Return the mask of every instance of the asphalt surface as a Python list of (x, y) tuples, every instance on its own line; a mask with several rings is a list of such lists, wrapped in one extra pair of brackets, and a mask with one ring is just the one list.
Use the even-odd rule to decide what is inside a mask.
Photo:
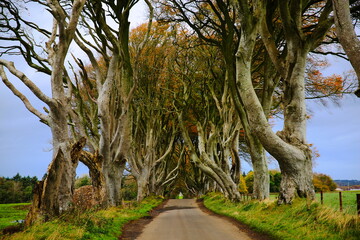
[(140, 240), (214, 240), (252, 240), (245, 232), (241, 232), (235, 225), (223, 219), (209, 215), (200, 210), (195, 200), (193, 199), (173, 199), (168, 201), (163, 210), (164, 211), (145, 227), (142, 233), (137, 239)]

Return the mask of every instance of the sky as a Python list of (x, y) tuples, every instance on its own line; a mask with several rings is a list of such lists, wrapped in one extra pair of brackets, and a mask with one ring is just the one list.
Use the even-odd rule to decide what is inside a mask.
[[(360, 179), (360, 99), (352, 94), (344, 97), (340, 102), (339, 106), (329, 103), (326, 107), (314, 101), (308, 101), (308, 107), (311, 111), (312, 116), (307, 122), (307, 141), (315, 146), (320, 155), (315, 161), (314, 172), (330, 175), (334, 179)], [(26, 110), (22, 102), (18, 99), (0, 81), (0, 176), (11, 177), (19, 173), (24, 176), (36, 176), (40, 179), (45, 174), (51, 159), (51, 136), (50, 129), (39, 121), (36, 117)], [(34, 72), (22, 62), (17, 60), (16, 65), (26, 73), (46, 94), (50, 95), (49, 82), (47, 77)], [(346, 61), (338, 59), (331, 59), (331, 65), (324, 71), (325, 76), (334, 73), (340, 74), (351, 68)], [(146, 11), (144, 3), (140, 2), (134, 9), (131, 16), (132, 27), (146, 21)], [(9, 78), (20, 90), (24, 91), (37, 108), (41, 109), (44, 105), (29, 94), (25, 87), (9, 74)], [(46, 12), (35, 9), (39, 13), (33, 16), (34, 21), (43, 19)], [(88, 172), (87, 168), (80, 164), (77, 170), (78, 176)], [(246, 172), (252, 168), (244, 162), (242, 170)], [(278, 169), (276, 162), (272, 161), (269, 166), (273, 169)], [(273, 129), (280, 130), (282, 124), (276, 124)], [(8, 57), (7, 60), (15, 60)]]

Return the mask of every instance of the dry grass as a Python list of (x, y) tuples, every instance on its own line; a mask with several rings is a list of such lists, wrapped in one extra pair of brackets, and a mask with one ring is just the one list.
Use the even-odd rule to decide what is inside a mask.
[(244, 203), (233, 203), (225, 199), (219, 194), (212, 194), (204, 198), (204, 205), (217, 213), (229, 216), (249, 225), (258, 231), (266, 233), (272, 236), (276, 239), (292, 239), (343, 240), (360, 240), (360, 219), (355, 215), (344, 213), (327, 206), (321, 206), (318, 202), (308, 203), (304, 200), (297, 200), (291, 205), (284, 205), (278, 206), (275, 201), (269, 201), (263, 202), (251, 201)]
[(130, 221), (146, 216), (149, 211), (160, 204), (164, 200), (156, 197), (152, 197), (147, 199), (146, 199), (140, 204), (136, 204), (125, 208), (115, 207), (100, 211), (90, 210), (84, 213), (75, 212), (70, 214), (64, 215), (60, 218), (52, 221), (35, 225), (22, 232), (7, 236), (0, 237), (1, 240), (66, 240), (89, 239), (96, 240), (117, 239), (121, 234), (121, 230), (124, 224)]

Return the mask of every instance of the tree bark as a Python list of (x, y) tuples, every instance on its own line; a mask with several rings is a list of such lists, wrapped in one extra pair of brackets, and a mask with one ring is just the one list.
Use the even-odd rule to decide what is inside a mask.
[(116, 206), (120, 205), (122, 201), (121, 188), (123, 172), (125, 168), (125, 161), (121, 162), (113, 162), (110, 164), (104, 164), (103, 168), (103, 172), (105, 179), (106, 194), (105, 201), (105, 206)]
[(253, 198), (260, 200), (264, 200), (269, 198), (270, 194), (270, 179), (268, 167), (267, 160), (264, 149), (260, 141), (254, 136), (251, 137), (249, 145), (252, 164), (254, 172), (253, 194)]
[(149, 194), (149, 187), (150, 169), (142, 169), (141, 175), (137, 178), (137, 201), (140, 202)]
[(86, 141), (85, 138), (82, 138), (71, 147), (69, 153), (71, 161), (67, 162), (61, 149), (57, 151), (57, 154), (49, 167), (45, 180), (37, 183), (33, 190), (34, 195), (32, 204), (30, 210), (25, 219), (25, 226), (29, 226), (35, 222), (42, 219), (46, 221), (53, 217), (58, 216), (69, 209), (71, 207), (73, 191), (74, 190), (73, 186), (75, 178), (76, 172), (75, 172), (82, 149), (85, 145)]
[[(243, 105), (244, 104), (239, 98), (238, 93), (236, 89), (236, 77), (234, 71), (236, 72), (232, 58), (227, 57), (229, 62), (227, 65), (227, 76), (225, 80), (229, 84), (231, 92), (232, 99), (234, 104), (246, 136), (247, 141), (245, 142), (250, 150), (250, 155), (254, 173), (254, 188), (253, 197), (257, 199), (262, 200), (269, 198), (270, 194), (269, 190), (270, 182), (268, 170), (268, 166), (266, 160), (263, 147), (260, 142), (257, 138), (255, 134), (253, 134), (249, 126), (249, 120)], [(238, 182), (240, 179), (240, 171), (238, 177), (239, 177)]]
[(288, 71), (288, 77), (285, 81), (284, 100), (285, 98), (284, 121), (284, 129), (276, 134), (284, 140), (284, 141), (294, 146), (302, 152), (301, 158), (289, 158), (282, 160), (283, 159), (278, 159), (283, 178), (280, 189), (279, 203), (288, 203), (292, 201), (293, 196), (314, 198), (315, 194), (312, 182), (312, 159), (310, 147), (306, 143), (306, 116), (305, 93), (305, 83), (304, 78), (307, 52), (298, 48), (289, 50), (295, 52), (294, 61), (288, 63), (293, 66), (291, 69), (293, 71)]
[[(249, 121), (249, 125), (253, 134), (255, 134), (267, 151), (279, 161), (280, 167), (285, 176), (283, 182), (279, 199), (279, 203), (291, 203), (296, 196), (314, 198), (314, 192), (312, 184), (311, 169), (311, 153), (308, 146), (305, 141), (305, 126), (306, 116), (304, 90), (304, 78), (305, 60), (307, 51), (306, 47), (300, 48), (293, 39), (288, 39), (287, 73), (285, 81), (287, 85), (285, 91), (285, 121), (284, 130), (279, 134), (281, 138), (273, 132), (267, 120), (260, 102), (256, 94), (251, 81), (251, 71), (252, 57), (256, 38), (258, 31), (259, 23), (256, 18), (252, 16), (245, 1), (242, 1), (241, 8), (245, 13), (242, 18), (242, 33), (236, 58), (237, 74), (237, 84)], [(289, 35), (292, 37), (297, 38), (293, 35)], [(256, 6), (257, 11), (259, 6)]]
[[(19, 71), (15, 69), (14, 64), (7, 65), (6, 61), (0, 63), (6, 66), (16, 76), (41, 100), (49, 106), (50, 110), (49, 116), (46, 117), (38, 111), (32, 111), (32, 107), (24, 96), (18, 93), (11, 85), (7, 85), (24, 103), (27, 108), (36, 115), (50, 127), (52, 134), (53, 156), (44, 182), (37, 185), (33, 204), (25, 222), (28, 226), (37, 220), (47, 220), (53, 217), (61, 214), (69, 209), (71, 205), (73, 190), (73, 185), (75, 178), (75, 170), (78, 163), (78, 153), (85, 144), (82, 138), (81, 143), (75, 145), (75, 150), (72, 148), (68, 128), (69, 100), (64, 88), (64, 79), (66, 79), (66, 74), (64, 74), (64, 62), (70, 45), (74, 36), (80, 14), (86, 0), (80, 0), (74, 1), (69, 16), (66, 16), (63, 9), (58, 1), (47, 0), (47, 5), (54, 18), (54, 25), (52, 35), (46, 44), (48, 56), (48, 61), (52, 67), (51, 74), (51, 84), (52, 98), (47, 97), (40, 89), (23, 74), (18, 75)], [(58, 40), (57, 44), (54, 40)], [(1, 75), (3, 78), (3, 71)]]
[(102, 158), (97, 151), (93, 154), (90, 153), (82, 150), (81, 155), (79, 160), (83, 163), (83, 164), (87, 166), (89, 170), (89, 174), (91, 179), (92, 185), (94, 189), (95, 201), (101, 206), (103, 206), (104, 200), (106, 196), (105, 178), (103, 173), (102, 170), (103, 164), (103, 160)]
[(36, 183), (33, 189), (33, 198), (31, 206), (27, 215), (25, 219), (25, 227), (29, 227), (30, 226), (34, 223), (40, 221), (41, 221), (41, 215), (39, 214), (41, 211), (42, 201), (41, 203), (42, 198), (43, 186), (44, 182), (42, 181), (40, 181)]

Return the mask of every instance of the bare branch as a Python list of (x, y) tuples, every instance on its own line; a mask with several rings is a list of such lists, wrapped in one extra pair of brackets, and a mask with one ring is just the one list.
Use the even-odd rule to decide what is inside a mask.
[(11, 90), (13, 94), (19, 98), (24, 104), (25, 106), (28, 110), (39, 118), (40, 118), (41, 122), (47, 124), (48, 117), (44, 114), (39, 111), (35, 108), (33, 106), (30, 102), (26, 97), (26, 96), (21, 93), (21, 92), (17, 90), (15, 86), (9, 81), (2, 65), (0, 65), (0, 75), (5, 85)]
[(171, 152), (175, 137), (175, 133), (174, 135), (175, 130), (173, 130), (173, 134), (171, 135), (173, 135), (171, 139), (167, 149), (165, 153), (158, 159), (154, 162), (154, 166), (164, 160), (169, 154)]
[(22, 72), (17, 69), (16, 68), (13, 62), (8, 61), (6, 60), (0, 59), (0, 65), (4, 66), (14, 75), (26, 85), (34, 94), (36, 96), (42, 101), (48, 105), (51, 106), (54, 102), (54, 101), (43, 93), (27, 76)]

